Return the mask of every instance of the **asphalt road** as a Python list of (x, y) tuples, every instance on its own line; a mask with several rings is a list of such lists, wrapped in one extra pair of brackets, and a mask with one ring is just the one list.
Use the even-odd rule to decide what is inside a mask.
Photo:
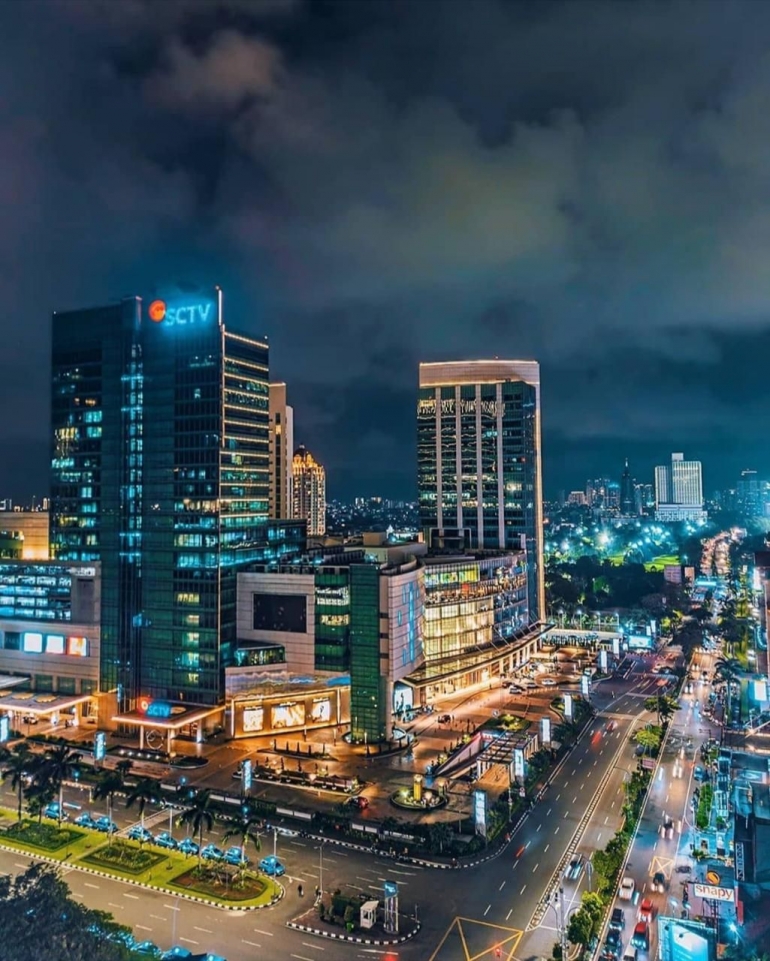
[[(548, 953), (556, 936), (554, 911), (549, 907), (535, 929), (526, 931), (546, 892), (561, 881), (566, 851), (588, 852), (605, 844), (619, 823), (623, 780), (634, 765), (633, 749), (628, 739), (634, 725), (650, 717), (643, 712), (643, 699), (659, 688), (660, 679), (647, 673), (651, 663), (637, 660), (627, 678), (616, 678), (599, 685), (594, 700), (601, 713), (561, 764), (540, 802), (534, 807), (501, 856), (475, 868), (456, 870), (423, 869), (364, 853), (342, 850), (326, 843), (322, 855), (317, 841), (301, 838), (277, 838), (277, 853), (286, 865), (286, 898), (273, 908), (242, 914), (229, 913), (69, 870), (66, 877), (76, 897), (113, 913), (118, 920), (134, 927), (136, 935), (153, 940), (165, 949), (175, 942), (197, 950), (213, 950), (232, 961), (243, 961), (257, 957), (328, 961), (331, 957), (382, 958), (397, 961), (467, 961), (471, 957), (492, 958), (499, 944), (503, 959), (524, 959)], [(309, 894), (320, 880), (321, 869), (325, 891), (337, 887), (376, 892), (386, 880), (398, 881), (402, 911), (417, 911), (423, 926), (418, 939), (390, 950), (338, 944), (286, 929), (285, 922), (307, 908)], [(0, 852), (0, 871), (16, 873), (29, 862), (19, 855)], [(585, 871), (578, 884), (564, 884), (570, 910), (587, 882)], [(122, 828), (136, 821), (136, 814), (116, 804), (114, 818)], [(160, 812), (148, 819), (153, 831), (168, 829), (168, 815)], [(88, 810), (87, 795), (67, 791), (67, 801)], [(13, 807), (13, 794), (4, 786), (2, 796), (4, 805)], [(216, 826), (210, 840), (221, 844), (222, 826)], [(263, 853), (272, 853), (272, 838), (266, 838)], [(299, 899), (297, 884), (303, 883), (306, 897)], [(610, 719), (616, 722), (615, 730), (606, 730)]]

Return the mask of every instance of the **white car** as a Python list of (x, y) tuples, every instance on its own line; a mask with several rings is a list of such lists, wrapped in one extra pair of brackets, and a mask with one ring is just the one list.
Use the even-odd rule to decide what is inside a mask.
[(622, 900), (631, 900), (633, 897), (635, 889), (635, 883), (633, 879), (629, 877), (624, 877), (619, 888), (618, 897)]
[(556, 686), (557, 683), (555, 679), (548, 677), (541, 680), (542, 686), (551, 687)]

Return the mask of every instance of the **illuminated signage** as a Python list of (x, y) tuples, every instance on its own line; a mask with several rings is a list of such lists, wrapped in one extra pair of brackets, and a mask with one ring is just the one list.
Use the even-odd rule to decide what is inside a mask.
[(94, 757), (97, 762), (103, 760), (106, 754), (106, 736), (105, 732), (97, 732), (94, 739)]
[(734, 890), (731, 888), (696, 883), (693, 885), (695, 896), (703, 899), (730, 902), (734, 902)]
[(43, 635), (39, 633), (29, 632), (25, 632), (23, 635), (23, 651), (31, 653), (42, 653), (43, 649)]
[(600, 669), (604, 672), (606, 672), (608, 668), (608, 652), (602, 648), (599, 653), (599, 663)]
[(317, 698), (313, 700), (311, 708), (311, 721), (315, 723), (328, 722), (331, 718), (331, 703), (329, 698)]
[(753, 695), (755, 700), (759, 702), (765, 702), (768, 700), (767, 683), (766, 681), (761, 679), (753, 681)]
[[(480, 400), (478, 408), (481, 413), (488, 416), (501, 417), (505, 415), (505, 403), (489, 400)], [(418, 416), (434, 416), (437, 411), (436, 401), (424, 399), (418, 402)], [(459, 404), (459, 412), (463, 414), (475, 414), (477, 410), (477, 401), (473, 399), (460, 399)], [(442, 414), (455, 414), (455, 399), (442, 399), (439, 409)]]
[(620, 640), (617, 636), (612, 641), (613, 656), (618, 657), (620, 654)]
[(175, 306), (168, 306), (163, 300), (155, 300), (148, 306), (148, 316), (155, 323), (163, 322), (165, 326), (187, 326), (205, 323), (214, 318), (215, 306), (211, 301)]
[(264, 725), (264, 710), (262, 706), (244, 708), (242, 724), (243, 733), (249, 733), (261, 731)]
[(735, 877), (736, 881), (745, 881), (745, 855), (743, 842), (735, 842)]
[(481, 836), (486, 837), (487, 831), (486, 819), (487, 809), (487, 791), (476, 789), (473, 795), (473, 804), (475, 831)]
[(588, 697), (590, 694), (590, 677), (584, 674), (581, 678), (581, 692), (583, 696)]
[(572, 719), (573, 715), (573, 698), (571, 694), (564, 694), (564, 714), (566, 719)]
[(242, 782), (244, 791), (248, 792), (252, 788), (253, 772), (253, 767), (251, 759), (246, 758), (242, 764)]
[(513, 757), (514, 777), (524, 780), (526, 776), (526, 768), (524, 752), (522, 748), (514, 748)]
[(550, 744), (552, 739), (551, 728), (551, 719), (548, 717), (542, 717), (540, 721), (540, 737), (543, 744)]
[(9, 740), (10, 731), (9, 716), (5, 715), (0, 716), (0, 743), (4, 743)]
[(63, 635), (47, 635), (46, 642), (46, 654), (65, 654), (65, 639)]
[(67, 654), (71, 656), (88, 656), (88, 641), (86, 637), (71, 636), (67, 638)]

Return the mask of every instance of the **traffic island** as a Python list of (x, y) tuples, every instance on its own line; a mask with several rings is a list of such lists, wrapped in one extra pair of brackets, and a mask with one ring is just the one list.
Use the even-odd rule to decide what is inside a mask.
[(166, 855), (138, 847), (122, 840), (115, 840), (81, 859), (82, 863), (89, 866), (100, 867), (108, 869), (114, 868), (121, 872), (136, 876), (141, 875), (167, 860)]
[(336, 893), (326, 895), (313, 906), (287, 923), (289, 928), (318, 937), (353, 943), (380, 946), (393, 946), (415, 938), (420, 929), (420, 923), (413, 917), (399, 913), (393, 930), (387, 931), (377, 909), (377, 901), (367, 899), (363, 895), (351, 898)]
[(272, 879), (246, 872), (241, 875), (231, 876), (226, 872), (222, 873), (213, 868), (195, 867), (175, 877), (167, 884), (170, 889), (177, 888), (189, 895), (194, 895), (219, 902), (224, 905), (235, 904), (241, 907), (259, 907), (273, 903), (282, 897), (282, 887)]

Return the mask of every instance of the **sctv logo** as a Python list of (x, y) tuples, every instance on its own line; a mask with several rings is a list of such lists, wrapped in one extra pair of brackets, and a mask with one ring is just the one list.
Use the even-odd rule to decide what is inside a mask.
[(214, 304), (210, 302), (200, 303), (169, 308), (163, 300), (155, 300), (149, 305), (148, 314), (151, 321), (158, 323), (163, 322), (168, 326), (179, 326), (190, 325), (207, 322), (213, 318), (214, 310)]

